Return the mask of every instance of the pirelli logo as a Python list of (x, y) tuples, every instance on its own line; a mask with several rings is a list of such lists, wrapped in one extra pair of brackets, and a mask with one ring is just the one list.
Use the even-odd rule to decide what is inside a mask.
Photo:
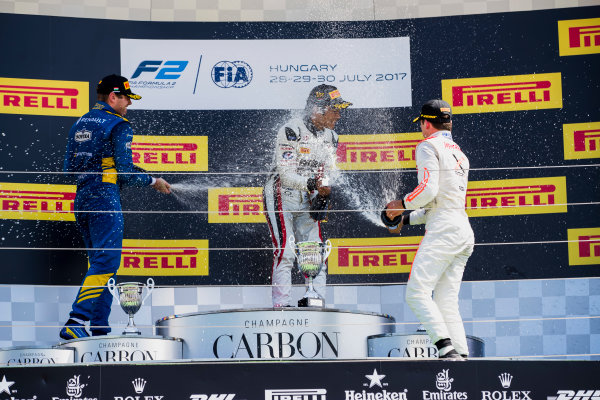
[(506, 76), (442, 80), (442, 98), (450, 103), (454, 114), (479, 113), (562, 108), (562, 96), (561, 73)]
[(328, 260), (328, 273), (340, 275), (367, 274), (388, 274), (409, 273), (422, 236), (410, 237), (374, 238), (359, 239), (355, 238), (331, 239), (333, 246), (332, 252)]
[(568, 229), (568, 243), (569, 265), (596, 265), (600, 264), (600, 227), (594, 228)]
[(154, 240), (124, 239), (121, 257), (121, 264), (117, 274), (128, 276), (207, 276), (209, 272), (208, 250), (209, 240)]
[(467, 214), (471, 217), (509, 215), (539, 214), (548, 213), (567, 213), (566, 182), (566, 177), (556, 177), (533, 178), (483, 181), (469, 181), (466, 197)]
[(356, 135), (340, 135), (337, 150), (337, 168), (343, 170), (373, 170), (390, 169), (413, 168), (416, 166), (415, 157), (415, 150), (418, 143), (423, 140), (422, 133), (418, 132), (412, 132), (410, 133), (388, 134)]
[(76, 189), (76, 185), (53, 185), (21, 183), (0, 183), (0, 219), (7, 219), (39, 220), (62, 221), (74, 221), (74, 202)]
[(11, 114), (23, 114), (79, 117), (89, 111), (89, 82), (83, 82), (7, 78), (0, 78), (0, 113)]
[(591, 122), (589, 123), (563, 124), (564, 159), (579, 159), (600, 158), (600, 122)]
[(266, 219), (263, 213), (263, 196), (261, 187), (230, 187), (222, 188), (209, 189), (208, 194), (208, 223), (266, 223)]
[(131, 148), (133, 160), (134, 164), (149, 171), (208, 171), (208, 138), (205, 136), (150, 136), (134, 135)]
[(558, 21), (559, 51), (560, 56), (583, 55), (600, 53), (600, 18), (592, 18), (588, 19), (583, 19)]

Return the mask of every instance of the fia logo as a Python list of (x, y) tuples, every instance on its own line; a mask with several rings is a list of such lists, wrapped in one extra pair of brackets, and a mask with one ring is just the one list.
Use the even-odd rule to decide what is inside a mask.
[(66, 392), (67, 396), (72, 397), (78, 398), (81, 397), (83, 388), (87, 385), (85, 384), (80, 384), (80, 375), (74, 375), (74, 377), (69, 379), (67, 382)]
[(224, 88), (228, 88), (232, 87), (237, 88), (242, 88), (248, 85), (251, 81), (253, 77), (252, 67), (244, 61), (236, 60), (238, 61), (220, 61), (213, 66), (211, 73), (212, 81), (219, 87)]
[(446, 369), (436, 375), (436, 388), (440, 390), (446, 391), (450, 391), (451, 389), (451, 385), (454, 379), (453, 378), (449, 378), (449, 369)]

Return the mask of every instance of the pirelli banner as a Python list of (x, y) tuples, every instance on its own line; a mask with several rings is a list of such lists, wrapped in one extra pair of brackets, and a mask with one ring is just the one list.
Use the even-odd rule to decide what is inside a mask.
[[(273, 249), (262, 190), (273, 169), (275, 137), (280, 127), (292, 118), (301, 117), (309, 91), (319, 84), (334, 85), (351, 106), (342, 111), (334, 129), (339, 136), (332, 174), (332, 204), (320, 233), (334, 244), (328, 260), (328, 282), (346, 284), (406, 282), (426, 227), (407, 225), (400, 235), (390, 235), (378, 219), (386, 203), (410, 192), (417, 186), (416, 149), (423, 137), (418, 124), (412, 122), (427, 99), (444, 98), (453, 108), (453, 138), (471, 161), (465, 204), (475, 235), (475, 249), (465, 269), (464, 280), (539, 279), (600, 276), (600, 20), (600, 5), (524, 12), (383, 21), (278, 23), (157, 23), (141, 21), (82, 20), (0, 13), (4, 36), (0, 44), (4, 57), (0, 74), (0, 256), (6, 266), (16, 266), (2, 283), (78, 285), (88, 268), (87, 254), (77, 227), (76, 180), (61, 172), (69, 128), (95, 103), (98, 79), (115, 72), (128, 77), (133, 91), (143, 97), (129, 106), (126, 116), (133, 129), (132, 160), (135, 165), (172, 183), (173, 195), (161, 195), (150, 188), (120, 187), (125, 227), (119, 279), (144, 281), (151, 276), (158, 285), (269, 285), (272, 273)], [(294, 271), (293, 283), (301, 284), (304, 278)], [(102, 36), (102, 53), (94, 44)]]

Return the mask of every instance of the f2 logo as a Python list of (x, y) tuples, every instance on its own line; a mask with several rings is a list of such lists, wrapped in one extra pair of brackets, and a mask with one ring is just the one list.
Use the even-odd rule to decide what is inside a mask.
[[(180, 73), (184, 71), (189, 62), (187, 61), (165, 61), (163, 65), (163, 60), (145, 60), (140, 63), (131, 78), (132, 80), (138, 77), (145, 72), (153, 72), (158, 71), (154, 79), (178, 79), (181, 75)], [(158, 68), (162, 65), (162, 68)]]

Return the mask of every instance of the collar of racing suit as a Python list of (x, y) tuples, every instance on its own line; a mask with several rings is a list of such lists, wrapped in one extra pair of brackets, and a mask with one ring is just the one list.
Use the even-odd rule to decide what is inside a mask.
[(453, 141), (452, 135), (450, 131), (444, 130), (439, 130), (430, 135), (427, 139), (433, 138), (435, 137), (442, 136), (449, 139)]
[(310, 117), (310, 115), (306, 115), (303, 117), (303, 121), (308, 130), (309, 130), (316, 138), (319, 131), (316, 128)]
[(118, 116), (119, 117), (126, 121), (128, 121), (126, 118), (117, 113), (116, 112), (113, 108), (106, 103), (102, 101), (97, 101), (97, 102), (93, 107), (92, 109), (97, 110), (104, 111), (112, 115)]

